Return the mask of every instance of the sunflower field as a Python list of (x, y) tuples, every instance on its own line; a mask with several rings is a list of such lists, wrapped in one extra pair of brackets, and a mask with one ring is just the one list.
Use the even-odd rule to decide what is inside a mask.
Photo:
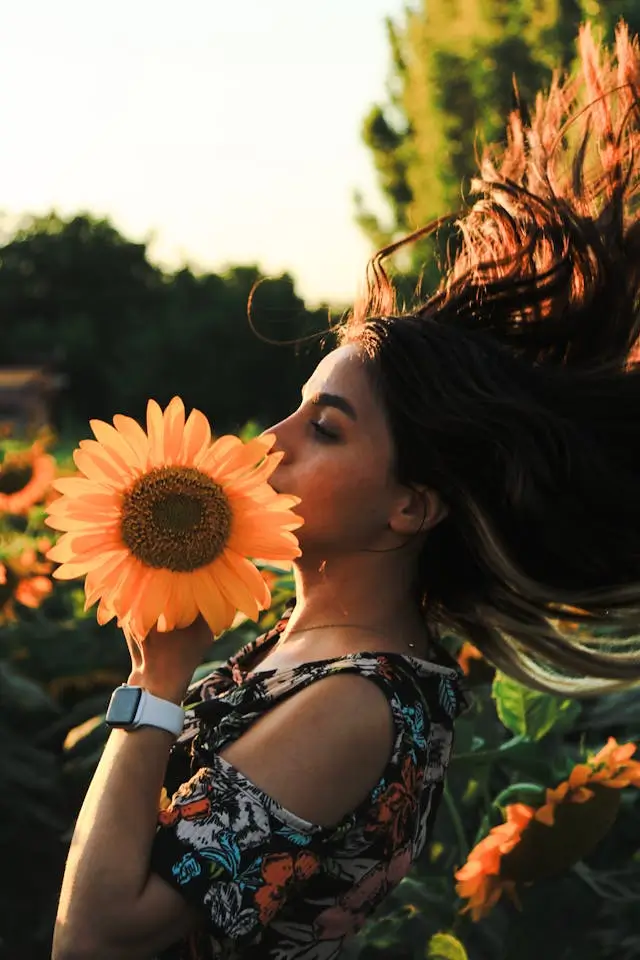
[[(496, 672), (476, 649), (450, 636), (445, 640), (467, 677), (472, 706), (458, 721), (455, 750), (435, 831), (422, 857), (348, 949), (347, 960), (539, 960), (632, 960), (640, 956), (640, 762), (635, 748), (640, 736), (640, 696), (633, 690), (580, 702), (535, 692)], [(45, 522), (47, 509), (58, 495), (52, 481), (75, 473), (73, 459), (56, 450), (54, 438), (43, 434), (28, 444), (4, 435), (0, 439), (0, 845), (4, 881), (0, 905), (0, 960), (47, 960), (62, 873), (75, 818), (106, 740), (105, 711), (112, 689), (129, 675), (129, 654), (122, 634), (112, 621), (99, 627), (93, 607), (86, 609), (82, 581), (53, 579), (53, 563), (46, 557), (58, 535)], [(212, 648), (197, 677), (276, 622), (293, 590), (293, 579), (285, 565), (259, 567), (272, 593), (272, 604), (256, 623), (240, 616)], [(247, 441), (258, 429), (249, 423), (240, 436)]]

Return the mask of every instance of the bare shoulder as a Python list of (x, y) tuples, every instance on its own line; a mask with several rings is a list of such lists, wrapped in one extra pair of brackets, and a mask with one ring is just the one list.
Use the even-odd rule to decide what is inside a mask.
[(339, 673), (317, 680), (273, 708), (261, 718), (239, 739), (222, 751), (222, 756), (257, 786), (289, 811), (310, 822), (325, 825), (336, 823), (363, 801), (378, 781), (388, 763), (393, 746), (393, 720), (387, 697), (374, 682), (354, 673)]

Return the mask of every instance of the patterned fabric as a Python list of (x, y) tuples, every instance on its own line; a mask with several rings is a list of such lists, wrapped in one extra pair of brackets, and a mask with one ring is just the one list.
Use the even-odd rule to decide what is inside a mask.
[[(290, 668), (251, 672), (252, 662), (276, 641), (292, 611), (294, 599), (275, 628), (251, 643), (189, 691), (184, 731), (172, 749), (165, 784), (168, 799), (159, 814), (150, 867), (205, 913), (208, 930), (162, 953), (162, 960), (258, 960), (331, 960), (338, 957), (346, 939), (357, 932), (371, 913), (407, 873), (427, 841), (439, 803), (453, 739), (453, 721), (466, 704), (455, 663), (433, 663), (398, 654), (358, 653)], [(349, 671), (368, 678), (385, 692), (393, 717), (395, 732), (393, 751), (383, 775), (368, 797), (335, 827), (314, 825), (283, 808), (219, 755), (221, 749), (238, 738), (254, 721), (284, 698), (337, 671)]]

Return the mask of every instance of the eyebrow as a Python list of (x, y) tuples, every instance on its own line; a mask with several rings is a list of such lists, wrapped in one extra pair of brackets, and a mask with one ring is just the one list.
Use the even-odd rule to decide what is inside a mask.
[[(326, 406), (333, 407), (339, 410), (355, 421), (357, 421), (357, 414), (355, 409), (347, 399), (338, 395), (327, 393), (317, 393), (310, 398), (311, 403), (318, 406)], [(307, 384), (304, 384), (300, 390), (303, 396)]]

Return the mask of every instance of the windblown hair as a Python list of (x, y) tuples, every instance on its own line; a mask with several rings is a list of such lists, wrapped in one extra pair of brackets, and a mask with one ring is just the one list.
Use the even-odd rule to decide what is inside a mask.
[[(584, 696), (640, 681), (640, 366), (632, 360), (640, 329), (640, 48), (620, 23), (613, 53), (602, 51), (587, 26), (579, 34), (580, 72), (571, 78), (555, 77), (548, 93), (539, 96), (530, 120), (523, 104), (509, 118), (506, 148), (484, 150), (479, 177), (472, 184), (473, 207), (456, 222), (458, 250), (436, 293), (407, 312), (398, 310), (392, 285), (382, 263), (401, 246), (434, 231), (436, 223), (379, 252), (370, 265), (368, 296), (341, 325), (338, 342), (358, 345), (387, 413), (395, 441), (397, 478), (404, 484), (428, 484), (449, 507), (448, 516), (427, 534), (420, 558), (416, 588), (426, 620), (438, 632), (449, 629), (471, 640), (497, 668), (538, 689)], [(567, 621), (581, 621), (582, 631), (562, 629)]]

